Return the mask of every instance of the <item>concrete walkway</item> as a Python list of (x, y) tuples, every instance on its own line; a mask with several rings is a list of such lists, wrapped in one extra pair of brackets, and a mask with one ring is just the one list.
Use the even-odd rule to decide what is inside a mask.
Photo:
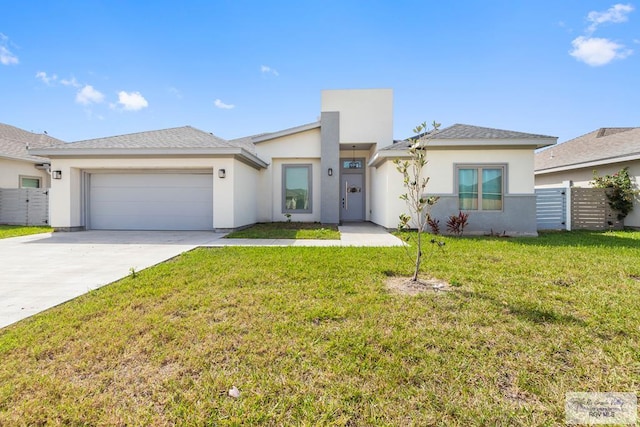
[(292, 246), (312, 247), (341, 246), (380, 247), (401, 246), (405, 245), (401, 240), (387, 232), (383, 227), (370, 223), (352, 223), (354, 224), (344, 225), (338, 227), (341, 234), (341, 240), (279, 239), (220, 239), (207, 246)]
[(223, 233), (188, 231), (89, 231), (69, 233), (49, 233), (5, 239), (0, 239), (0, 328), (11, 324), (129, 275), (132, 268), (139, 271), (198, 247), (238, 246), (400, 246), (404, 243), (380, 227), (369, 223), (340, 226), (341, 240), (235, 239), (222, 239)]

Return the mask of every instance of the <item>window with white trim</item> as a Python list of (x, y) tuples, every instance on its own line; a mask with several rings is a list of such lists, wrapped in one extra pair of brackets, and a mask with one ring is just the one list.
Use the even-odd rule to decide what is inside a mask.
[(24, 176), (20, 176), (20, 188), (41, 188), (41, 178), (37, 177)]
[(459, 165), (457, 168), (457, 177), (459, 208), (461, 210), (499, 211), (503, 210), (504, 179), (505, 171), (505, 165)]
[(312, 166), (309, 164), (291, 164), (282, 166), (282, 213), (312, 213)]

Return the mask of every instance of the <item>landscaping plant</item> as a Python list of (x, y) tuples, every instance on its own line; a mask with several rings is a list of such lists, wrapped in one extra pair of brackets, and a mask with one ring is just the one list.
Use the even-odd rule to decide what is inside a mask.
[(618, 212), (617, 219), (622, 220), (632, 211), (634, 198), (638, 195), (639, 191), (635, 188), (628, 171), (628, 166), (611, 175), (600, 176), (594, 169), (594, 176), (591, 185), (596, 188), (604, 188), (609, 190), (606, 193), (610, 207)]
[(398, 227), (400, 231), (408, 231), (413, 223), (418, 233), (409, 235), (415, 240), (415, 246), (411, 249), (407, 246), (407, 250), (415, 250), (415, 269), (411, 281), (417, 282), (422, 258), (422, 234), (426, 231), (426, 227), (429, 223), (431, 207), (439, 200), (436, 196), (427, 197), (425, 191), (430, 178), (423, 175), (425, 167), (428, 163), (426, 145), (427, 141), (438, 129), (440, 125), (434, 121), (432, 125), (433, 129), (429, 132), (425, 121), (413, 130), (416, 137), (409, 139), (410, 146), (408, 150), (409, 160), (394, 159), (395, 168), (403, 175), (403, 185), (407, 191), (399, 197), (407, 203), (410, 215), (404, 213), (399, 216), (400, 223)]
[(469, 214), (459, 211), (459, 215), (451, 215), (447, 222), (447, 230), (457, 236), (462, 236), (464, 229), (468, 224), (468, 220)]

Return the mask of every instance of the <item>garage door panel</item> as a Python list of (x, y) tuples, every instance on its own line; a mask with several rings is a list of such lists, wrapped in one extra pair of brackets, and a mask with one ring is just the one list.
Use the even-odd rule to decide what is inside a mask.
[(89, 227), (93, 229), (168, 230), (208, 230), (213, 228), (213, 174), (178, 174), (172, 173), (124, 174), (112, 174), (92, 174), (89, 199)]
[(197, 203), (190, 203), (187, 207), (180, 203), (167, 204), (165, 201), (155, 201), (151, 202), (145, 201), (136, 201), (134, 202), (97, 202), (92, 205), (92, 214), (106, 216), (110, 215), (119, 216), (136, 215), (159, 216), (180, 216), (191, 217), (198, 216), (203, 212), (207, 210), (208, 204), (203, 202)]
[[(115, 188), (104, 187), (100, 188), (93, 188), (92, 193), (100, 202), (129, 202), (146, 201), (150, 202), (157, 201), (166, 202), (168, 194), (172, 189), (171, 200), (196, 203), (204, 198), (204, 193), (212, 190), (209, 188), (186, 188), (182, 187), (170, 188), (138, 187), (130, 188)], [(212, 196), (207, 198), (212, 201)]]
[(120, 173), (106, 173), (104, 174), (92, 174), (92, 187), (98, 188), (103, 187), (111, 188), (112, 187), (123, 188), (142, 187), (146, 188), (149, 182), (153, 181), (155, 186), (173, 188), (183, 188), (187, 182), (190, 186), (203, 188), (210, 187), (212, 180), (212, 174), (200, 173), (201, 174), (178, 173), (142, 173), (138, 174)]

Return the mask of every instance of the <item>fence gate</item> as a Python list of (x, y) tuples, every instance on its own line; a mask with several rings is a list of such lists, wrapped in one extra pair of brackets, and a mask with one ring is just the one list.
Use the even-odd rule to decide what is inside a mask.
[(24, 189), (0, 189), (0, 224), (17, 225), (48, 225), (49, 221), (49, 212), (48, 189), (22, 188)]
[(567, 216), (567, 188), (562, 187), (556, 188), (540, 188), (535, 190), (536, 198), (536, 208), (537, 230), (563, 230), (567, 228), (566, 220)]
[(600, 188), (584, 188), (574, 187), (571, 191), (571, 220), (573, 229), (598, 230), (623, 229), (623, 222), (617, 219), (618, 213), (609, 206), (608, 200), (604, 189)]

